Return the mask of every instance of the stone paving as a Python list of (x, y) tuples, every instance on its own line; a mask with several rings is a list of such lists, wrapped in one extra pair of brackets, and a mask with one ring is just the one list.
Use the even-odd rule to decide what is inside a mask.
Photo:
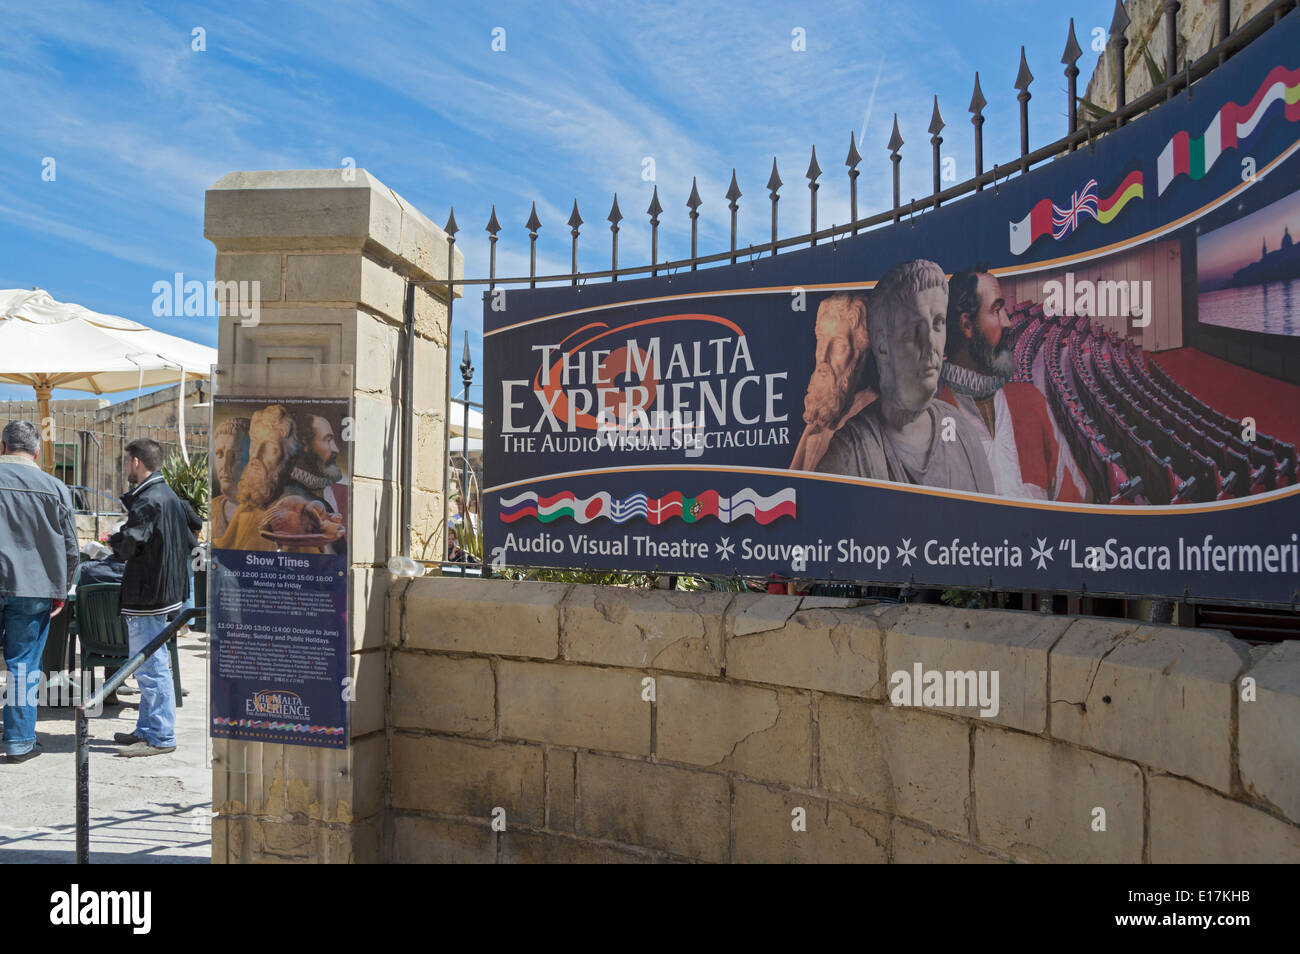
[[(92, 863), (206, 863), (210, 860), (211, 746), (206, 726), (208, 655), (206, 634), (195, 633), (180, 637), (179, 651), (182, 687), (189, 691), (177, 713), (177, 748), (174, 753), (144, 758), (116, 758), (113, 732), (129, 732), (134, 727), (139, 695), (121, 695), (121, 705), (107, 708), (90, 722), (90, 839)], [(36, 731), (44, 753), (28, 762), (11, 765), (0, 759), (0, 864), (75, 862), (75, 727), (72, 708), (42, 707)]]

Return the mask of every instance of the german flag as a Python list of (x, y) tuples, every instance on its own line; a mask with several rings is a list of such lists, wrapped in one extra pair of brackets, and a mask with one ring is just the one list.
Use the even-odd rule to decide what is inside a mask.
[(1130, 162), (1124, 174), (1114, 188), (1110, 190), (1109, 195), (1099, 201), (1097, 219), (1102, 224), (1106, 224), (1115, 218), (1129, 201), (1144, 198), (1144, 179), (1139, 160)]
[(1040, 199), (1023, 220), (1009, 223), (1010, 251), (1016, 255), (1022, 254), (1039, 239), (1045, 236), (1064, 238), (1074, 231), (1085, 216), (1092, 217), (1102, 224), (1109, 224), (1131, 200), (1144, 198), (1144, 178), (1140, 160), (1131, 160), (1118, 180), (1107, 192), (1104, 198), (1093, 198), (1096, 180), (1088, 180), (1064, 206), (1056, 206), (1050, 198)]

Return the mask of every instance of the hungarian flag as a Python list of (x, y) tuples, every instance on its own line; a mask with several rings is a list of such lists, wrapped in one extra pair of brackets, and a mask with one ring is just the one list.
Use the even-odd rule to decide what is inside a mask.
[(1291, 122), (1300, 121), (1300, 69), (1292, 71), (1278, 65), (1269, 73), (1250, 102), (1244, 106), (1228, 101), (1215, 115), (1200, 137), (1192, 137), (1187, 130), (1180, 130), (1169, 141), (1157, 160), (1158, 194), (1162, 194), (1177, 176), (1187, 175), (1194, 180), (1202, 179), (1213, 167), (1218, 158), (1227, 150), (1247, 148), (1256, 135), (1272, 117), (1282, 113)]

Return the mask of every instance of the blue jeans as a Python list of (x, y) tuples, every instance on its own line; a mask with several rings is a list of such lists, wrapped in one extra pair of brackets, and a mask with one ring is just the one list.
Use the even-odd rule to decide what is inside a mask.
[[(137, 723), (133, 733), (153, 747), (175, 747), (175, 697), (168, 645), (164, 644), (155, 651), (134, 674), (140, 693), (140, 700)], [(129, 650), (133, 657), (167, 626), (166, 614), (145, 616), (123, 615), (128, 630)]]
[(47, 598), (15, 597), (0, 597), (0, 633), (3, 637), (3, 651), (8, 674), (8, 683), (3, 711), (3, 748), (6, 755), (22, 755), (34, 748), (37, 706), (27, 704), (41, 677), (41, 661), (49, 629), (52, 600)]

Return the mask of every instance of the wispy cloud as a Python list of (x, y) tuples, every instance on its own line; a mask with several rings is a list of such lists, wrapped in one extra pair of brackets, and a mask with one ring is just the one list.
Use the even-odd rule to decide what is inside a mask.
[[(436, 10), (417, 0), (282, 3), (210, 8), (185, 2), (156, 6), (53, 0), (7, 8), (0, 38), (0, 90), (10, 134), (0, 138), (0, 235), (11, 285), (41, 283), (85, 290), (101, 309), (136, 316), (151, 275), (209, 275), (214, 250), (202, 237), (203, 191), (229, 170), (335, 167), (349, 156), (442, 225), (455, 204), (469, 273), (486, 274), (489, 239), (483, 228), (493, 203), (504, 227), (498, 247), (498, 272), (527, 274), (529, 241), (523, 225), (533, 201), (544, 224), (538, 244), (538, 272), (568, 270), (570, 234), (566, 222), (575, 197), (584, 218), (579, 254), (581, 268), (607, 268), (610, 253), (609, 206), (615, 192), (624, 216), (619, 235), (621, 265), (649, 260), (648, 201), (655, 185), (663, 204), (659, 259), (685, 257), (691, 227), (685, 203), (694, 176), (704, 201), (699, 222), (701, 252), (722, 250), (730, 234), (725, 192), (734, 167), (741, 188), (740, 247), (768, 241), (769, 206), (765, 184), (775, 156), (784, 180), (779, 207), (782, 236), (807, 229), (810, 196), (804, 173), (814, 143), (823, 171), (818, 196), (820, 225), (848, 220), (848, 183), (843, 162), (851, 129), (860, 132), (860, 213), (882, 210), (889, 201), (891, 169), (884, 146), (896, 112), (904, 139), (902, 185), (905, 200), (931, 188), (927, 122), (935, 93), (948, 123), (942, 149), (968, 175), (973, 153), (964, 109), (977, 68), (989, 99), (984, 149), (990, 165), (1018, 154), (1018, 109), (1010, 87), (1022, 42), (1039, 74), (1031, 107), (1031, 138), (1037, 144), (1064, 133), (1057, 61), (1071, 14), (1083, 38), (1093, 23), (1109, 23), (1110, 0), (1073, 0), (1067, 7), (1042, 0), (823, 2), (794, 7), (764, 0), (732, 9), (688, 0), (665, 2), (459, 5)], [(457, 327), (482, 328), (477, 289), (456, 306)], [(58, 181), (41, 180), (41, 159), (57, 159)], [(206, 51), (191, 49), (194, 28), (205, 30)], [(505, 50), (492, 49), (496, 27), (505, 29)], [(653, 160), (653, 182), (643, 178), (647, 156)], [(1096, 55), (1085, 50), (1085, 75)]]
[[(0, 204), (0, 215), (32, 232), (53, 236), (122, 261), (146, 266), (163, 271), (175, 269), (177, 260), (159, 256), (150, 250), (124, 240), (120, 236), (112, 235), (62, 221), (44, 214), (21, 210), (10, 205)], [(191, 272), (199, 272), (201, 268), (192, 267)]]

